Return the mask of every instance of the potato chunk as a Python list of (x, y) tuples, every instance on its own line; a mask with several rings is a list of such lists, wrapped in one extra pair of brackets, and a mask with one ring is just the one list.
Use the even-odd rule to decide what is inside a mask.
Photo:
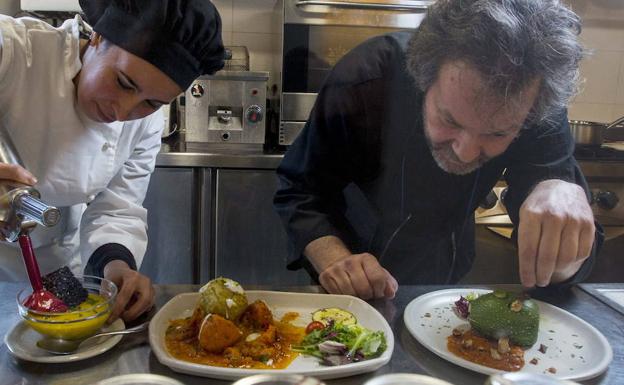
[(241, 323), (255, 330), (266, 330), (269, 326), (273, 324), (273, 316), (270, 310), (266, 304), (262, 300), (258, 300), (249, 305), (241, 317)]
[(242, 333), (238, 327), (232, 322), (216, 314), (208, 314), (204, 319), (201, 325), (198, 337), (199, 345), (208, 352), (213, 353), (220, 353), (225, 349), (235, 344), (241, 337)]

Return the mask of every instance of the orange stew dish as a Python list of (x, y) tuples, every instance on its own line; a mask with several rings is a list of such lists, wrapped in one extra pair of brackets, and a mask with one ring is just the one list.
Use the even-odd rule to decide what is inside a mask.
[(292, 350), (292, 346), (300, 343), (305, 335), (305, 328), (294, 326), (291, 322), (298, 318), (299, 314), (295, 312), (286, 313), (280, 320), (275, 320), (268, 306), (262, 301), (257, 301), (247, 305), (240, 317), (230, 320), (220, 315), (206, 313), (200, 305), (196, 307), (191, 317), (171, 321), (165, 336), (166, 348), (171, 355), (180, 360), (215, 366), (238, 368), (273, 369), (284, 369), (300, 354)]

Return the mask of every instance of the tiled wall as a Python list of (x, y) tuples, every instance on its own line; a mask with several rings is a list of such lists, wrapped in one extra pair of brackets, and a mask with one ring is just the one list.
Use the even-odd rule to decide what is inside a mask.
[(223, 26), (223, 37), (225, 45), (242, 45), (247, 47), (250, 55), (250, 69), (257, 71), (270, 71), (269, 88), (274, 84), (280, 87), (281, 50), (282, 12), (282, 0), (212, 0), (221, 15)]
[(574, 100), (569, 109), (570, 118), (606, 122), (612, 121), (624, 114), (624, 0), (568, 0), (569, 5), (581, 16), (583, 23), (583, 29), (581, 37), (586, 47), (593, 51), (592, 55), (581, 63), (581, 73), (584, 79), (581, 92)]

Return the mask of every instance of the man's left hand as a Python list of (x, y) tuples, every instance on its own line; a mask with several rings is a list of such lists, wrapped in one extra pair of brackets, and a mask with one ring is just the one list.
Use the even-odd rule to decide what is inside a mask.
[(135, 319), (145, 312), (151, 309), (154, 303), (155, 291), (149, 278), (130, 268), (126, 262), (119, 260), (114, 260), (106, 264), (104, 271), (104, 278), (108, 279), (114, 282), (118, 288), (118, 292), (108, 323), (111, 323), (120, 317), (126, 322), (130, 321)]
[(520, 209), (518, 232), (519, 262), (520, 280), (525, 287), (546, 286), (550, 283), (562, 282), (576, 273), (591, 252), (595, 235), (594, 217), (584, 190), (578, 185), (560, 180), (553, 179), (540, 182), (528, 196)]

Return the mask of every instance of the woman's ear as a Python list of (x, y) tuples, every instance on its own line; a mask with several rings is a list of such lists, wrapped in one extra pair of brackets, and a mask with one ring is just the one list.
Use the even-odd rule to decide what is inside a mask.
[(97, 32), (93, 31), (91, 34), (89, 41), (89, 45), (96, 47), (99, 45), (102, 40), (102, 36)]

